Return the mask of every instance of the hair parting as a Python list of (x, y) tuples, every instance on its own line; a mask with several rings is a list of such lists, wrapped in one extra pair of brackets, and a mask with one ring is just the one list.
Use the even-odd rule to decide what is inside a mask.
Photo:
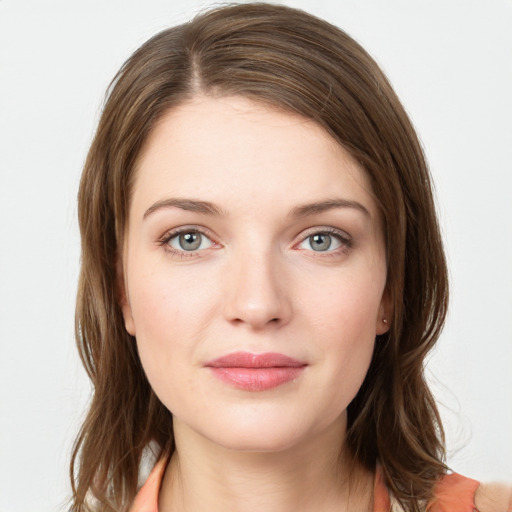
[(78, 196), (82, 252), (76, 312), (76, 337), (81, 358), (93, 385), (91, 406), (75, 443), (71, 464), (72, 511), (127, 511), (137, 491), (143, 452), (151, 443), (158, 448), (157, 458), (170, 456), (174, 449), (171, 415), (152, 391), (140, 362), (134, 338), (126, 332), (120, 305), (119, 280), (123, 278), (119, 266), (138, 156), (155, 124), (167, 111), (199, 94), (217, 97), (240, 95), (315, 121), (359, 161), (367, 173), (380, 210), (387, 248), (387, 293), (393, 307), (389, 332), (378, 337), (368, 375), (349, 408), (346, 448), (356, 462), (373, 471), (379, 464), (388, 489), (406, 511), (419, 512), (432, 497), (435, 484), (446, 471), (443, 432), (435, 401), (425, 381), (424, 360), (439, 336), (445, 319), (448, 299), (447, 269), (435, 209), (430, 175), (422, 149), (410, 120), (384, 74), (366, 51), (343, 31), (302, 11), (278, 5), (254, 3), (228, 6), (204, 12), (190, 22), (159, 33), (137, 50), (125, 63), (110, 86), (101, 119), (85, 163)]

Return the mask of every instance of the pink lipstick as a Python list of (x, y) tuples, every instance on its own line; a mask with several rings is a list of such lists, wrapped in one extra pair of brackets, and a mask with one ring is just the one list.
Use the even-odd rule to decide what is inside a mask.
[(297, 378), (307, 365), (303, 362), (278, 353), (271, 353), (255, 354), (244, 352), (235, 352), (206, 363), (205, 367), (209, 368), (215, 377), (239, 389), (250, 391), (264, 391), (284, 384)]

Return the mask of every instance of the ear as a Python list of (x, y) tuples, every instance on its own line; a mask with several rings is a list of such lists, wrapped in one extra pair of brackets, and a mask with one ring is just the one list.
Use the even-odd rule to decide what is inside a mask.
[(391, 324), (391, 319), (393, 315), (393, 308), (388, 289), (387, 286), (383, 293), (376, 320), (376, 335), (381, 335), (386, 333), (389, 331)]
[(124, 273), (124, 266), (122, 261), (122, 257), (118, 256), (116, 264), (116, 280), (117, 296), (122, 312), (126, 330), (131, 336), (135, 336), (135, 324), (133, 318), (132, 311), (126, 285), (126, 279)]

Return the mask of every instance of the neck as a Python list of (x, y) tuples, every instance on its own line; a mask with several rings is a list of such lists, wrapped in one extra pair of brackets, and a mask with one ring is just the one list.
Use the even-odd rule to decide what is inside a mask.
[(254, 452), (233, 450), (213, 443), (175, 420), (176, 449), (167, 468), (160, 492), (159, 505), (160, 512), (213, 512), (229, 510), (240, 512), (250, 512), (262, 510), (273, 512), (309, 511), (340, 512), (351, 510), (366, 511), (371, 510), (373, 491), (373, 475), (356, 464), (343, 452), (344, 421), (336, 427), (292, 448), (271, 452)]

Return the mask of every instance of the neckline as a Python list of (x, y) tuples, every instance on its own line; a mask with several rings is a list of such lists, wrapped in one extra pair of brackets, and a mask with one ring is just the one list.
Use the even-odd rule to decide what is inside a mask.
[[(130, 509), (130, 512), (158, 512), (158, 500), (160, 488), (168, 462), (165, 458), (160, 460), (156, 463), (146, 481), (139, 491)], [(386, 512), (390, 510), (390, 501), (388, 492), (383, 480), (381, 472), (377, 469), (375, 473), (373, 496), (373, 501), (372, 512)]]
[[(475, 511), (474, 496), (479, 485), (478, 481), (464, 477), (456, 473), (444, 475), (438, 483), (435, 490), (435, 497), (428, 507), (429, 512), (448, 512), (456, 509), (462, 512), (471, 512)], [(137, 494), (129, 512), (159, 512), (158, 507), (159, 494), (168, 460), (163, 458), (156, 463), (146, 481)], [(379, 465), (375, 471), (372, 512), (392, 512), (390, 496)], [(396, 509), (394, 504), (392, 510), (402, 510), (401, 507)]]

